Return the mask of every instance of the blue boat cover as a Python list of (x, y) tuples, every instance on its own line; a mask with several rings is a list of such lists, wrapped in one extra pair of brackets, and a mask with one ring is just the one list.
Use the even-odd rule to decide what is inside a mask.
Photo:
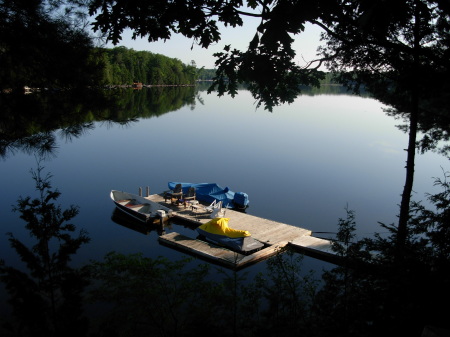
[[(183, 193), (187, 193), (190, 187), (195, 187), (196, 191), (196, 199), (203, 202), (211, 203), (215, 200), (222, 201), (222, 206), (232, 208), (236, 206), (248, 206), (248, 198), (245, 198), (245, 203), (236, 202), (235, 197), (236, 193), (232, 191), (227, 187), (223, 188), (215, 183), (203, 183), (169, 182), (168, 186), (170, 190), (173, 190), (177, 184), (181, 184), (182, 186)], [(239, 200), (243, 200), (242, 195), (248, 196), (242, 192), (237, 192), (238, 196), (240, 197)]]

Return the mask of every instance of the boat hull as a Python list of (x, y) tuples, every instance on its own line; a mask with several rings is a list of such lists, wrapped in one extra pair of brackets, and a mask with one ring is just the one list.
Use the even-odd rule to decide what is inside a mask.
[(172, 210), (160, 204), (147, 199), (137, 195), (131, 193), (113, 190), (109, 193), (111, 198), (118, 210), (119, 210), (131, 217), (142, 222), (147, 223), (162, 219), (171, 216)]
[(149, 222), (150, 220), (154, 220), (154, 217), (152, 217), (148, 214), (144, 214), (131, 210), (128, 208), (116, 202), (115, 203), (116, 207), (121, 211), (130, 216), (142, 222)]
[(201, 239), (208, 242), (227, 248), (231, 250), (242, 254), (247, 255), (251, 254), (263, 248), (264, 248), (264, 244), (250, 237), (231, 238), (223, 235), (212, 234), (198, 228), (196, 229), (199, 234)]

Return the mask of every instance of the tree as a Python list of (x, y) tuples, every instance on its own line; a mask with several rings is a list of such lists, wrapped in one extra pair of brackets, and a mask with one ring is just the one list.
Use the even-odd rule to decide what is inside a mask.
[(288, 335), (311, 335), (315, 334), (310, 325), (312, 321), (314, 308), (316, 306), (315, 299), (319, 283), (312, 271), (305, 273), (302, 263), (304, 256), (299, 254), (287, 247), (279, 250), (276, 255), (267, 261), (267, 271), (264, 276), (260, 275), (255, 278), (256, 282), (252, 288), (254, 292), (259, 291), (260, 301), (263, 304), (260, 309), (257, 335), (271, 336)]
[(5, 0), (0, 3), (0, 65), (0, 90), (16, 89), (23, 92), (24, 85), (37, 88), (49, 87), (64, 88), (97, 84), (100, 79), (100, 72), (102, 65), (97, 63), (93, 55), (93, 43), (76, 11), (80, 10), (79, 1), (68, 0), (64, 1), (36, 0), (29, 1)]
[[(390, 113), (407, 115), (409, 122), (409, 139), (407, 151), (406, 177), (401, 201), (397, 235), (398, 258), (402, 256), (401, 248), (405, 243), (407, 236), (410, 204), (414, 178), (414, 167), (418, 129), (422, 124), (422, 131), (426, 133), (431, 125), (430, 121), (435, 120), (446, 114), (450, 102), (448, 80), (450, 73), (450, 41), (448, 37), (448, 30), (450, 26), (450, 10), (448, 2), (442, 1), (408, 0), (395, 0), (388, 3), (368, 1), (344, 1), (345, 5), (342, 15), (333, 20), (333, 29), (327, 29), (324, 38), (327, 42), (322, 51), (328, 62), (330, 69), (341, 74), (340, 81), (357, 91), (360, 85), (364, 84), (375, 97), (396, 109)], [(428, 138), (436, 139), (436, 134)], [(427, 142), (422, 142), (424, 150)]]
[[(449, 279), (448, 269), (450, 265), (449, 234), (448, 225), (450, 210), (450, 197), (449, 173), (446, 172), (443, 179), (435, 179), (435, 185), (441, 188), (441, 192), (428, 195), (429, 206), (425, 207), (419, 202), (411, 202), (411, 215), (408, 225), (410, 229), (402, 250), (404, 255), (402, 268), (399, 268), (396, 254), (397, 229), (392, 225), (381, 226), (390, 234), (377, 234), (372, 238), (366, 238), (358, 241), (354, 240), (354, 212), (347, 210), (347, 219), (339, 221), (338, 241), (334, 242), (333, 248), (343, 259), (343, 263), (323, 274), (324, 285), (317, 294), (315, 312), (311, 324), (316, 327), (315, 331), (318, 335), (322, 335), (369, 336), (418, 336), (424, 333), (424, 327), (429, 326), (448, 329), (447, 311), (440, 310), (450, 299)], [(327, 317), (327, 324), (323, 325), (323, 317)], [(449, 334), (447, 329), (444, 334)]]
[(112, 333), (117, 336), (142, 336), (146, 335), (157, 336), (189, 336), (200, 335), (212, 330), (217, 331), (219, 336), (230, 335), (220, 331), (219, 327), (223, 322), (223, 314), (227, 312), (221, 300), (223, 293), (228, 291), (223, 284), (208, 280), (209, 270), (208, 265), (201, 265), (197, 267), (188, 266), (192, 259), (186, 258), (174, 262), (162, 257), (154, 259), (145, 257), (141, 254), (122, 255), (114, 252), (107, 254), (103, 262), (94, 262), (91, 267), (93, 277), (99, 281), (91, 293), (92, 299), (113, 305), (112, 309), (103, 319), (100, 336), (108, 336)]
[(9, 239), (11, 246), (17, 253), (28, 270), (29, 274), (19, 269), (0, 264), (0, 280), (5, 283), (8, 292), (10, 296), (9, 302), (12, 306), (16, 324), (12, 323), (10, 327), (11, 333), (22, 336), (82, 336), (87, 334), (88, 326), (87, 318), (83, 317), (82, 302), (82, 292), (88, 284), (88, 276), (85, 269), (76, 269), (69, 266), (72, 257), (83, 244), (90, 242), (86, 232), (82, 231), (75, 238), (70, 235), (76, 228), (72, 223), (66, 223), (78, 214), (78, 207), (72, 206), (65, 210), (52, 202), (60, 196), (60, 192), (51, 189), (50, 175), (42, 177), (43, 168), (38, 161), (37, 171), (31, 171), (40, 195), (34, 199), (30, 197), (20, 198), (16, 210), (21, 213), (21, 218), (27, 223), (26, 228), (32, 237), (36, 239), (36, 243), (30, 248), (9, 232)]

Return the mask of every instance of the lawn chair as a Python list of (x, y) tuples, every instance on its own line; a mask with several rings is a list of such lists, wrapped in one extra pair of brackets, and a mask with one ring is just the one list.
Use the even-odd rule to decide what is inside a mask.
[(205, 210), (209, 212), (211, 212), (210, 217), (210, 218), (223, 217), (224, 213), (224, 211), (222, 208), (222, 201), (217, 202), (217, 200), (214, 200), (209, 206), (205, 207)]
[(183, 184), (177, 184), (174, 188), (174, 189), (170, 191), (166, 191), (164, 194), (164, 199), (166, 203), (167, 201), (167, 199), (174, 199), (174, 198), (179, 200), (183, 198), (182, 185)]
[(195, 187), (189, 187), (188, 191), (187, 193), (183, 195), (183, 200), (184, 206), (186, 209), (187, 203), (188, 201), (195, 200), (196, 198), (196, 192)]
[(189, 187), (188, 191), (183, 197), (184, 200), (195, 200), (196, 198), (196, 192), (195, 187)]

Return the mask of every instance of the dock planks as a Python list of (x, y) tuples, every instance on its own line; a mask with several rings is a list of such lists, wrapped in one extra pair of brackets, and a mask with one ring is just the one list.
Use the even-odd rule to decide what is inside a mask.
[[(226, 209), (224, 217), (229, 218), (229, 227), (236, 229), (249, 231), (253, 238), (265, 244), (265, 248), (249, 255), (240, 254), (204, 241), (173, 232), (160, 236), (158, 241), (162, 244), (232, 269), (239, 269), (261, 261), (275, 255), (281, 248), (288, 246), (309, 255), (332, 263), (337, 257), (331, 249), (331, 241), (319, 238), (313, 237), (310, 230), (237, 211)], [(166, 204), (162, 195), (155, 194), (147, 197), (148, 199), (159, 203), (173, 210), (173, 217), (190, 223), (191, 226), (196, 227), (211, 220), (208, 212), (204, 211), (202, 205), (194, 211), (189, 207), (171, 205), (169, 200)]]

